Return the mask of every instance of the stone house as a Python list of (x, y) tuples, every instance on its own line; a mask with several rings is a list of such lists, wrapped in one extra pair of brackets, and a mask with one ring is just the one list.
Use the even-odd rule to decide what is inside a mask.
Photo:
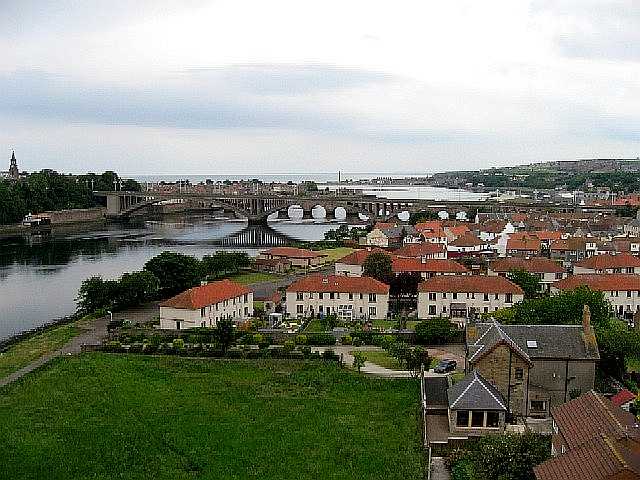
[(245, 320), (253, 316), (253, 293), (245, 286), (226, 279), (189, 289), (167, 300), (160, 304), (160, 329), (182, 330), (199, 327), (215, 327), (218, 321), (224, 319), (230, 319), (238, 321)]
[(501, 325), (496, 322), (486, 323), (469, 323), (467, 327), (466, 348), (466, 371), (476, 370), (500, 392), (505, 400), (508, 412), (515, 416), (538, 417), (548, 417), (551, 408), (565, 403), (577, 394), (591, 390), (594, 386), (596, 363), (600, 358), (588, 308), (585, 308), (582, 325)]

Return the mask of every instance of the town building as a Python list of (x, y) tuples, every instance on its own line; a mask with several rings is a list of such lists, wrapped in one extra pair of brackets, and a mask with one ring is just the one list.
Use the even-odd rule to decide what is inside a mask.
[(550, 253), (550, 258), (562, 261), (564, 266), (568, 267), (579, 261), (591, 256), (597, 254), (597, 243), (596, 239), (589, 237), (570, 237), (557, 240), (551, 242), (549, 249)]
[(640, 479), (640, 426), (634, 416), (613, 405), (610, 401), (594, 391), (589, 391), (565, 404), (552, 409), (551, 414), (553, 419), (552, 458), (535, 467), (534, 472), (536, 480), (629, 480)]
[(610, 274), (617, 273), (640, 274), (640, 258), (627, 253), (621, 253), (617, 254), (609, 254), (595, 255), (580, 261), (574, 264), (573, 274)]
[(12, 151), (12, 155), (10, 161), (9, 170), (4, 172), (0, 172), (0, 178), (6, 178), (12, 180), (19, 180), (20, 176), (19, 170), (17, 165), (17, 161), (15, 156), (15, 152)]
[(160, 304), (160, 329), (184, 330), (199, 327), (215, 327), (218, 321), (223, 319), (240, 320), (245, 320), (253, 316), (253, 294), (247, 287), (226, 279), (189, 289), (167, 300)]
[(425, 319), (448, 315), (451, 319), (463, 320), (484, 313), (488, 313), (524, 300), (524, 291), (517, 285), (502, 276), (488, 276), (456, 275), (454, 276), (437, 276), (426, 280), (418, 286), (418, 318)]
[(351, 277), (339, 275), (328, 275), (316, 274), (307, 276), (292, 283), (286, 290), (286, 310), (289, 317), (306, 318), (336, 314), (340, 319), (348, 321), (355, 320), (382, 319), (387, 318), (389, 299), (389, 286), (379, 281), (369, 277)]
[(553, 284), (551, 292), (570, 291), (582, 286), (589, 287), (591, 290), (603, 292), (605, 299), (610, 302), (615, 311), (616, 315), (622, 318), (631, 319), (636, 311), (640, 310), (640, 275), (628, 274), (582, 274), (570, 276)]
[(474, 256), (491, 253), (488, 241), (483, 241), (474, 234), (468, 231), (467, 233), (455, 239), (447, 244), (448, 255), (449, 257), (470, 256)]
[(471, 273), (466, 267), (450, 259), (437, 259), (415, 258), (404, 258), (394, 257), (392, 260), (392, 270), (395, 275), (408, 274), (418, 274), (424, 279), (442, 275), (466, 275)]
[(539, 238), (533, 235), (525, 233), (516, 233), (509, 236), (506, 246), (506, 255), (511, 256), (531, 257), (540, 255), (542, 244)]
[(273, 259), (286, 260), (290, 262), (291, 266), (303, 268), (307, 268), (320, 265), (326, 255), (310, 250), (291, 247), (276, 247), (260, 252), (257, 259)]
[(467, 325), (466, 342), (467, 346), (466, 371), (477, 371), (498, 389), (505, 400), (507, 409), (513, 415), (531, 417), (548, 417), (551, 408), (569, 401), (571, 397), (592, 390), (595, 379), (596, 362), (600, 359), (594, 331), (590, 321), (590, 315), (586, 307), (582, 325), (502, 325), (496, 322), (478, 323), (471, 322)]
[(549, 292), (553, 283), (566, 277), (568, 272), (556, 261), (543, 257), (508, 257), (506, 258), (496, 259), (489, 264), (487, 273), (491, 276), (497, 275), (506, 277), (508, 273), (514, 270), (523, 270), (538, 277), (540, 281), (540, 291), (545, 292)]
[(336, 261), (334, 265), (335, 275), (342, 275), (352, 277), (361, 277), (364, 273), (364, 264), (367, 258), (373, 253), (380, 253), (391, 256), (388, 252), (380, 248), (375, 248), (369, 247), (369, 248), (357, 250)]
[(412, 244), (408, 244), (400, 248), (393, 251), (393, 255), (397, 257), (408, 258), (440, 259), (447, 259), (447, 250), (445, 245), (441, 243), (422, 242), (424, 243)]

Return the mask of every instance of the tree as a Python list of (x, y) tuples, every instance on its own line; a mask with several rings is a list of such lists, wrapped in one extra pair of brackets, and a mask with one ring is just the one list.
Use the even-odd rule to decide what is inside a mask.
[(419, 322), (415, 327), (416, 343), (423, 345), (435, 345), (447, 343), (454, 335), (451, 324), (448, 318), (444, 317), (437, 317), (425, 321)]
[(214, 336), (219, 347), (220, 347), (225, 354), (229, 347), (233, 344), (235, 337), (235, 331), (234, 326), (232, 320), (228, 319), (220, 319), (216, 324), (214, 332)]
[(152, 273), (145, 271), (140, 272), (126, 273), (119, 279), (117, 289), (117, 295), (114, 302), (116, 310), (140, 305), (156, 297), (159, 287), (159, 281)]
[(418, 290), (418, 286), (422, 279), (421, 278), (419, 273), (401, 273), (401, 274), (392, 278), (390, 282), (390, 293), (392, 296), (407, 297), (412, 297), (417, 295)]
[(77, 295), (76, 301), (78, 305), (78, 310), (82, 313), (87, 314), (95, 312), (101, 309), (107, 309), (112, 307), (118, 291), (118, 282), (111, 280), (104, 280), (98, 276), (93, 276), (83, 281)]
[(433, 220), (438, 220), (439, 218), (437, 212), (429, 210), (419, 211), (421, 212), (412, 213), (410, 216), (409, 222), (412, 226), (422, 222)]
[(538, 276), (530, 273), (523, 269), (513, 269), (507, 274), (507, 278), (522, 288), (524, 292), (524, 299), (530, 299), (535, 298), (539, 295), (540, 287), (540, 280)]
[(362, 352), (358, 351), (356, 351), (352, 353), (354, 358), (353, 363), (353, 367), (357, 369), (359, 373), (361, 369), (364, 366), (367, 359), (366, 355)]
[(384, 283), (389, 284), (393, 277), (392, 264), (392, 260), (390, 256), (381, 252), (376, 252), (369, 255), (364, 262), (363, 267), (365, 277), (366, 276), (374, 278)]
[(159, 293), (164, 296), (174, 295), (198, 284), (200, 277), (200, 261), (193, 257), (173, 252), (165, 251), (148, 261), (144, 266), (144, 270), (153, 274), (159, 281)]
[(410, 373), (412, 377), (416, 378), (419, 374), (423, 364), (427, 370), (430, 364), (430, 358), (427, 349), (417, 346), (412, 349), (410, 348), (406, 353), (406, 366)]
[(628, 328), (627, 323), (617, 319), (611, 319), (605, 324), (601, 324), (595, 330), (599, 349), (600, 357), (599, 368), (604, 372), (617, 378), (622, 378), (626, 370), (626, 361), (627, 357), (637, 355), (640, 350), (640, 334), (637, 330)]

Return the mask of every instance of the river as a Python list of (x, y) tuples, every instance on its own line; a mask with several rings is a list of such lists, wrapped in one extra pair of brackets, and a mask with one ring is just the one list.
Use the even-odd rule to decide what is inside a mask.
[(183, 253), (199, 257), (223, 249), (243, 250), (254, 256), (261, 247), (284, 245), (296, 240), (321, 240), (328, 229), (337, 228), (338, 223), (280, 221), (270, 223), (270, 227), (247, 227), (246, 222), (225, 220), (203, 215), (179, 217), (153, 221), (144, 221), (130, 226), (108, 225), (103, 229), (63, 234), (53, 234), (50, 238), (41, 239), (22, 236), (0, 239), (0, 339), (45, 324), (74, 312), (77, 290), (84, 279), (97, 274), (106, 278), (116, 278), (124, 272), (140, 270), (147, 260), (165, 250)]

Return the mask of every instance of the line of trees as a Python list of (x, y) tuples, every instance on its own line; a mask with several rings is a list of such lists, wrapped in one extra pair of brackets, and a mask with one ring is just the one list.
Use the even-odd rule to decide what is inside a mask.
[(142, 188), (137, 181), (121, 179), (116, 172), (108, 171), (100, 175), (92, 173), (84, 175), (65, 175), (52, 170), (44, 170), (27, 175), (27, 177), (18, 181), (0, 180), (0, 224), (11, 224), (20, 222), (26, 214), (67, 209), (90, 208), (99, 205), (99, 200), (92, 195), (92, 190), (113, 190), (115, 181), (123, 190), (138, 191)]
[(86, 314), (101, 310), (110, 310), (115, 311), (137, 306), (149, 301), (174, 295), (197, 285), (203, 280), (213, 280), (238, 273), (241, 269), (250, 266), (251, 260), (246, 252), (228, 252), (220, 251), (205, 257), (201, 260), (191, 256), (173, 252), (165, 251), (149, 260), (145, 265), (142, 271), (123, 274), (119, 279), (114, 280), (104, 279), (99, 276), (94, 276), (84, 280), (80, 288), (76, 300), (80, 312)]

